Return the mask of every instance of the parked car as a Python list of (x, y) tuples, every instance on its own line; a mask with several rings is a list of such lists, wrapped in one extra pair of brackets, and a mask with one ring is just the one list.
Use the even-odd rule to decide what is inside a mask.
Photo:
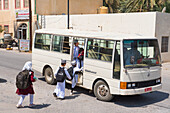
[(4, 38), (1, 38), (0, 41), (0, 46), (1, 48), (5, 48), (9, 45), (11, 45), (13, 48), (14, 46), (17, 47), (18, 46), (17, 39), (12, 38), (11, 34), (4, 34)]

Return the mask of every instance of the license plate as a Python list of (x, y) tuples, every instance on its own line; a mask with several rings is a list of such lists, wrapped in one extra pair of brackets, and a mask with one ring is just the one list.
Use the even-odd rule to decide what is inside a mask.
[(152, 91), (152, 87), (148, 88), (145, 88), (145, 92)]

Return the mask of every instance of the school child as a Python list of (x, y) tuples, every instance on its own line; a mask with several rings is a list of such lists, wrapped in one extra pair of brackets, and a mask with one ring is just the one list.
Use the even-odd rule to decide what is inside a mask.
[(79, 52), (80, 49), (78, 40), (74, 40), (74, 47), (73, 54), (73, 58), (76, 62), (77, 63), (77, 67), (80, 67), (80, 63), (78, 58)]
[[(54, 91), (53, 95), (55, 96), (53, 97), (58, 97), (56, 98), (63, 100), (65, 95), (65, 82), (66, 76), (68, 79), (72, 79), (71, 78), (66, 68), (65, 69), (66, 64), (66, 60), (62, 60), (61, 62), (61, 66), (59, 67), (58, 68), (55, 73), (54, 75), (55, 75), (57, 83), (56, 88)], [(62, 78), (63, 77), (65, 78)]]
[(28, 87), (25, 89), (21, 89), (17, 88), (16, 95), (17, 93), (20, 97), (18, 104), (17, 103), (16, 107), (19, 108), (23, 107), (22, 104), (24, 100), (25, 96), (27, 96), (29, 93), (30, 97), (30, 102), (29, 107), (33, 107), (34, 106), (33, 101), (33, 95), (35, 94), (34, 91), (32, 82), (34, 82), (38, 79), (35, 77), (34, 76), (34, 72), (32, 70), (32, 63), (33, 62), (30, 61), (26, 62), (22, 70), (24, 71), (29, 70), (27, 71), (29, 78), (28, 79), (29, 83)]
[(73, 95), (73, 91), (75, 87), (77, 82), (78, 82), (78, 73), (80, 73), (83, 69), (82, 67), (81, 69), (76, 66), (77, 65), (76, 61), (72, 61), (71, 64), (73, 68), (73, 72), (72, 76), (73, 76), (71, 90), (70, 95)]
[(83, 67), (84, 54), (84, 49), (82, 48), (80, 48), (78, 57), (79, 61), (79, 68)]

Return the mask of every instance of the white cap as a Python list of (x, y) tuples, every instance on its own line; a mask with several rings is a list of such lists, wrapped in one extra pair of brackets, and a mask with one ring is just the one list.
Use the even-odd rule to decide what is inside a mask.
[(61, 63), (65, 64), (66, 62), (66, 60), (61, 60)]
[(75, 60), (71, 62), (71, 65), (76, 65), (76, 61)]

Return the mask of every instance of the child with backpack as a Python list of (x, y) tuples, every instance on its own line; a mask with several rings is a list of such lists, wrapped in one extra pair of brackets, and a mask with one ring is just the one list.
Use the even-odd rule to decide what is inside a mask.
[(55, 96), (53, 97), (57, 97), (57, 98), (62, 100), (66, 98), (64, 98), (65, 94), (65, 81), (66, 77), (69, 79), (71, 79), (70, 75), (65, 67), (66, 65), (66, 60), (61, 60), (61, 66), (59, 67), (58, 68), (54, 74), (56, 78), (57, 83), (56, 88), (54, 91), (53, 95)]
[(78, 82), (78, 73), (80, 73), (83, 69), (82, 67), (81, 69), (76, 66), (77, 64), (75, 60), (71, 62), (72, 67), (71, 67), (67, 70), (72, 69), (73, 69), (72, 73), (73, 71), (72, 76), (72, 83), (70, 95), (73, 95), (73, 91), (75, 87), (77, 82)]
[(18, 108), (24, 107), (22, 105), (22, 104), (24, 100), (25, 96), (27, 96), (29, 93), (30, 97), (30, 102), (29, 107), (33, 107), (34, 106), (33, 101), (33, 95), (35, 94), (33, 89), (33, 85), (32, 82), (34, 82), (38, 79), (35, 77), (34, 76), (34, 72), (32, 70), (32, 63), (33, 62), (29, 61), (27, 62), (26, 62), (22, 70), (23, 71), (19, 73), (16, 78), (16, 84), (17, 88), (16, 95), (17, 93), (20, 97), (20, 99), (17, 105), (15, 106)]

